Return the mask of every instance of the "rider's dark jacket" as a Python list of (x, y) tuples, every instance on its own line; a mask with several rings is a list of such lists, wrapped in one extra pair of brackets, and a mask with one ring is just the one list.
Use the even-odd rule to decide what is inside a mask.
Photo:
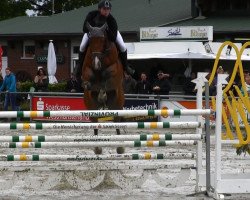
[(85, 33), (89, 33), (89, 31), (87, 27), (87, 21), (91, 26), (96, 27), (101, 27), (106, 22), (108, 26), (107, 32), (108, 36), (109, 39), (113, 42), (115, 42), (117, 36), (117, 32), (118, 28), (117, 23), (114, 17), (113, 17), (110, 13), (108, 17), (102, 16), (98, 10), (95, 10), (90, 12), (89, 11), (88, 15), (87, 15), (83, 25), (83, 32)]

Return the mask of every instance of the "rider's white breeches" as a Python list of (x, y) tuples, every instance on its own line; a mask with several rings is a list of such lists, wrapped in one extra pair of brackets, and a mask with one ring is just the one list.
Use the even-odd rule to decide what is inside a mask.
[(80, 52), (84, 52), (88, 43), (89, 40), (88, 35), (86, 32), (83, 36), (80, 46), (80, 50), (79, 48)]
[[(123, 52), (127, 51), (125, 50), (127, 49), (122, 37), (119, 31), (117, 31), (117, 35), (116, 42), (118, 46), (120, 51)], [(80, 46), (80, 52), (84, 52), (86, 48), (89, 41), (88, 35), (86, 32), (83, 36)]]

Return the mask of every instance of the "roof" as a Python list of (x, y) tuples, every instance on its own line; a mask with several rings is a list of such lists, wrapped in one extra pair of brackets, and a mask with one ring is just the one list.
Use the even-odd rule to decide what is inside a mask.
[[(160, 26), (172, 22), (189, 18), (191, 17), (191, 0), (112, 0), (112, 14), (116, 19), (119, 26), (119, 30), (123, 32), (138, 32), (140, 27)], [(55, 35), (59, 34), (63, 35), (68, 34), (82, 34), (82, 26), (84, 19), (88, 12), (97, 8), (97, 4), (92, 6), (84, 7), (74, 10), (50, 16), (28, 17), (29, 16), (15, 18), (7, 20), (0, 21), (0, 36), (7, 36), (14, 35), (18, 36), (23, 35), (40, 35), (44, 34), (49, 35)]]
[(204, 18), (197, 18), (186, 20), (168, 25), (169, 26), (213, 26), (213, 29), (214, 33), (237, 33), (242, 32), (242, 33), (246, 32), (250, 32), (250, 16), (227, 16), (229, 17), (221, 16), (210, 16), (212, 17)]

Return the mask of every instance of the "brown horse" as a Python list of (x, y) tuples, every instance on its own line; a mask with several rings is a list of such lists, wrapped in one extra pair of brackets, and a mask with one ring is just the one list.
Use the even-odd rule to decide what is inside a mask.
[[(115, 110), (119, 110), (123, 109), (124, 101), (124, 94), (122, 82), (123, 82), (123, 68), (121, 63), (118, 57), (118, 52), (115, 44), (108, 39), (106, 32), (107, 25), (105, 24), (101, 27), (93, 27), (88, 24), (89, 34), (89, 44), (86, 55), (84, 61), (82, 70), (82, 74), (84, 89), (84, 99), (86, 107), (90, 110), (104, 109)], [(102, 149), (95, 147), (95, 154), (102, 154)], [(117, 153), (123, 153), (124, 149), (120, 147), (117, 148)], [(92, 118), (90, 121), (97, 122), (98, 118)], [(95, 129), (93, 134), (98, 135), (98, 129)], [(120, 118), (116, 117), (113, 121), (120, 121)], [(116, 129), (117, 134), (120, 134), (120, 130)]]

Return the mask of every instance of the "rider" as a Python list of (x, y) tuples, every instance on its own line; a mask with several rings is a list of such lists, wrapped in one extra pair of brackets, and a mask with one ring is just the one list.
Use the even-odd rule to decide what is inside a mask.
[(79, 76), (81, 75), (81, 71), (87, 49), (87, 47), (89, 39), (88, 35), (89, 31), (87, 27), (87, 23), (94, 27), (99, 27), (103, 25), (106, 22), (108, 26), (107, 31), (107, 33), (109, 40), (116, 43), (120, 51), (119, 55), (120, 55), (122, 65), (125, 72), (132, 75), (135, 72), (128, 66), (127, 55), (127, 50), (125, 44), (121, 35), (118, 29), (117, 23), (114, 17), (110, 14), (112, 5), (111, 4), (109, 0), (102, 0), (98, 5), (98, 10), (96, 10), (89, 12), (84, 22), (83, 26), (83, 30), (84, 34), (80, 45), (79, 54), (78, 72), (75, 74)]

